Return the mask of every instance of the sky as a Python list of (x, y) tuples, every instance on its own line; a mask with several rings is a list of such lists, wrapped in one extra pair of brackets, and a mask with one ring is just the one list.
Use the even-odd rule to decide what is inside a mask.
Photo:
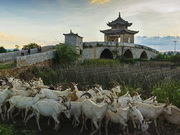
[(36, 43), (42, 45), (50, 45), (55, 44), (60, 42), (64, 42), (64, 37), (63, 33), (69, 33), (71, 29), (73, 32), (78, 34), (83, 37), (83, 42), (94, 41), (104, 41), (104, 35), (99, 31), (102, 30), (109, 29), (107, 23), (115, 20), (120, 12), (123, 19), (134, 24), (128, 29), (139, 31), (139, 33), (135, 35), (135, 43), (140, 44), (146, 45), (160, 51), (170, 50), (174, 50), (175, 43), (172, 41), (176, 41), (176, 49), (180, 51), (180, 0), (0, 0), (0, 46), (4, 46), (6, 48), (14, 48), (16, 44), (21, 46), (31, 43)]

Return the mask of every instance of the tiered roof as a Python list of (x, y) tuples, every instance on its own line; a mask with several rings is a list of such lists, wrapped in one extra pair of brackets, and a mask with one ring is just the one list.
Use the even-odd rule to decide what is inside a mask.
[(128, 22), (129, 21), (125, 21), (125, 20), (121, 18), (120, 11), (119, 13), (119, 17), (115, 20), (111, 22), (108, 22), (107, 25), (110, 26), (110, 27), (119, 25), (124, 26), (130, 26), (133, 24)]
[[(104, 33), (106, 35), (111, 35), (124, 34), (128, 33), (129, 34), (135, 34), (139, 32), (140, 31), (135, 31), (127, 29), (127, 27), (132, 25), (132, 23), (128, 23), (130, 22), (123, 20), (125, 19), (122, 19), (120, 14), (119, 12), (119, 17), (115, 20), (106, 24), (111, 27), (113, 27), (110, 29), (104, 30), (100, 30), (100, 32)], [(114, 27), (113, 26), (120, 26), (118, 27), (113, 28)]]

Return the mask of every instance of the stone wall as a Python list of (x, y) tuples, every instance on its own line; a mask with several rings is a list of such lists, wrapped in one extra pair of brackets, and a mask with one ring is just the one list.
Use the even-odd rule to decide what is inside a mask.
[[(3, 63), (8, 61), (13, 62), (16, 60), (16, 57), (21, 56), (21, 52), (20, 51), (16, 51), (16, 52), (2, 53), (0, 53), (0, 63)], [(54, 48), (54, 46), (45, 46), (43, 47), (42, 48), (42, 52), (46, 51), (50, 49)], [(37, 48), (33, 48), (35, 49), (31, 49), (31, 54), (36, 54), (37, 52)], [(25, 50), (25, 55), (27, 55), (27, 50)]]
[(16, 64), (18, 65), (16, 65), (18, 68), (21, 67), (32, 65), (37, 63), (52, 59), (55, 57), (55, 51), (53, 50), (49, 51), (44, 52), (31, 55), (21, 56), (17, 57), (16, 60)]

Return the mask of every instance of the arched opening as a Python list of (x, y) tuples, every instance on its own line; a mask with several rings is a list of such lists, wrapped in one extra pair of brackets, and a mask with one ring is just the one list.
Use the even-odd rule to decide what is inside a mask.
[(143, 59), (148, 59), (147, 54), (144, 50), (141, 54), (140, 58)]
[(126, 50), (123, 56), (125, 58), (133, 58), (132, 52), (128, 49), (129, 50)]
[(101, 53), (100, 58), (103, 59), (113, 59), (113, 55), (111, 51), (108, 49), (106, 49)]

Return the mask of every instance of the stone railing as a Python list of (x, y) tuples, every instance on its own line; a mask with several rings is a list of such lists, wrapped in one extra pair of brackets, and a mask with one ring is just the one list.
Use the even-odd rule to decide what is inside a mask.
[[(12, 62), (16, 60), (16, 57), (21, 56), (21, 52), (20, 51), (16, 51), (16, 52), (2, 53), (0, 53), (0, 63), (7, 62), (8, 61), (12, 61)], [(54, 46), (52, 45), (48, 46), (43, 46), (42, 48), (42, 52), (44, 52), (54, 48)], [(35, 49), (31, 49), (31, 54), (36, 54), (38, 52), (37, 49), (38, 48), (33, 48)], [(27, 55), (27, 50), (24, 50), (24, 54)]]
[(16, 57), (16, 66), (19, 68), (20, 67), (32, 65), (37, 63), (42, 62), (46, 60), (53, 59), (55, 56), (55, 50), (50, 50), (52, 51), (48, 51), (40, 53), (29, 55)]

